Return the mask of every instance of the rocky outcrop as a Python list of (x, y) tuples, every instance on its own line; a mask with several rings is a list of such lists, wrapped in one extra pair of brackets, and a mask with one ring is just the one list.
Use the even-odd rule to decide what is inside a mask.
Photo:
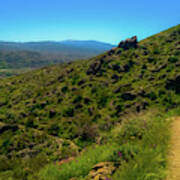
[(112, 48), (112, 49), (108, 51), (108, 55), (110, 56), (115, 53), (115, 52), (117, 48)]
[(100, 163), (96, 165), (93, 167), (92, 171), (90, 171), (89, 175), (88, 175), (90, 179), (95, 180), (106, 180), (108, 176), (113, 174), (116, 168), (115, 167), (112, 162), (104, 162)]
[(137, 36), (134, 36), (134, 37), (124, 40), (126, 41), (121, 41), (118, 46), (118, 48), (121, 48), (125, 50), (132, 48), (137, 48), (138, 40), (137, 41)]

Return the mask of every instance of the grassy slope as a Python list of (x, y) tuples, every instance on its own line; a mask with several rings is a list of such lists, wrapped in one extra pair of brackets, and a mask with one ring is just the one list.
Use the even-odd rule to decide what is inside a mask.
[[(135, 117), (136, 116), (128, 117), (122, 124), (111, 131), (108, 135), (106, 144), (89, 147), (87, 151), (70, 163), (65, 164), (59, 167), (59, 165), (53, 165), (51, 164), (42, 169), (38, 175), (31, 178), (36, 178), (44, 180), (56, 180), (60, 179), (67, 180), (73, 177), (79, 179), (89, 179), (87, 175), (94, 165), (100, 162), (108, 161), (113, 162), (116, 166), (116, 170), (113, 176), (106, 176), (111, 179), (116, 180), (135, 180), (133, 179), (142, 180), (146, 179), (150, 180), (159, 179), (164, 179), (166, 175), (166, 170), (165, 168), (167, 164), (166, 159), (167, 149), (169, 141), (170, 134), (169, 130), (170, 120), (166, 119), (172, 115), (177, 113), (171, 111), (171, 115), (169, 114), (163, 115), (163, 113), (153, 111), (154, 115), (152, 115), (152, 112), (145, 113)], [(123, 155), (119, 157), (119, 152)]]
[[(113, 54), (106, 53), (95, 58), (85, 61), (79, 61), (64, 65), (49, 67), (27, 73), (14, 78), (5, 79), (0, 82), (0, 119), (2, 123), (0, 127), (10, 124), (17, 125), (16, 129), (10, 128), (0, 134), (0, 155), (1, 161), (7, 162), (1, 166), (0, 170), (8, 176), (18, 179), (26, 178), (29, 174), (35, 174), (45, 165), (51, 162), (58, 161), (67, 157), (77, 155), (84, 147), (96, 142), (105, 134), (110, 133), (114, 126), (120, 123), (124, 120), (124, 116), (130, 112), (135, 113), (149, 109), (157, 104), (167, 110), (178, 106), (180, 101), (179, 92), (179, 88), (173, 85), (171, 88), (167, 87), (168, 83), (174, 81), (180, 73), (179, 65), (180, 61), (179, 45), (180, 41), (180, 25), (154, 36), (140, 42), (138, 48), (134, 49), (124, 50), (117, 48)], [(89, 70), (93, 65), (97, 71), (93, 74), (88, 74)], [(106, 160), (106, 155), (101, 160), (101, 156), (99, 161)], [(91, 165), (95, 163), (94, 160)]]

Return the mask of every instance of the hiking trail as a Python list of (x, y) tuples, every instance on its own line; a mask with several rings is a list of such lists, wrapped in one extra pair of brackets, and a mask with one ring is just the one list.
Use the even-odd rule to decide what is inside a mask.
[(174, 117), (173, 119), (171, 131), (172, 135), (171, 137), (170, 150), (168, 160), (168, 173), (167, 180), (180, 180), (180, 117)]

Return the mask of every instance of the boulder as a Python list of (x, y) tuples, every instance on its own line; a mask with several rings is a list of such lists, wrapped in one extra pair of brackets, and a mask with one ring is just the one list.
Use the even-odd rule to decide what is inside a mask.
[(137, 48), (138, 41), (137, 40), (137, 36), (132, 36), (134, 37), (124, 40), (126, 41), (121, 41), (118, 46), (118, 48), (121, 48), (125, 50), (132, 48)]
[(89, 176), (90, 179), (97, 180), (106, 180), (108, 176), (113, 174), (116, 168), (115, 167), (113, 163), (111, 162), (103, 162), (101, 163), (100, 163), (94, 166), (90, 172), (88, 176)]

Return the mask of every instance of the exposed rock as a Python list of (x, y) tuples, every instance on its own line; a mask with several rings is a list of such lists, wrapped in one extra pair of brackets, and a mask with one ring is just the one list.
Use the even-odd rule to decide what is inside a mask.
[[(66, 159), (64, 159), (58, 162), (59, 167), (60, 166), (66, 163), (68, 163), (74, 160), (76, 158), (74, 157), (70, 157)], [(72, 180), (74, 178), (70, 179)]]
[(124, 40), (126, 41), (121, 41), (119, 45), (118, 46), (118, 47), (123, 49), (126, 50), (132, 48), (137, 48), (138, 41), (137, 40), (137, 36), (134, 36), (134, 37)]
[(116, 168), (115, 167), (113, 163), (111, 162), (103, 162), (101, 163), (100, 163), (94, 166), (92, 170), (93, 171), (90, 171), (89, 175), (88, 175), (90, 179), (97, 180), (106, 180), (107, 178), (107, 176), (112, 175), (114, 172)]
[(122, 51), (119, 49), (116, 51), (116, 54), (121, 54)]
[(115, 53), (116, 48), (112, 48), (112, 49), (108, 51), (108, 55), (110, 56)]

